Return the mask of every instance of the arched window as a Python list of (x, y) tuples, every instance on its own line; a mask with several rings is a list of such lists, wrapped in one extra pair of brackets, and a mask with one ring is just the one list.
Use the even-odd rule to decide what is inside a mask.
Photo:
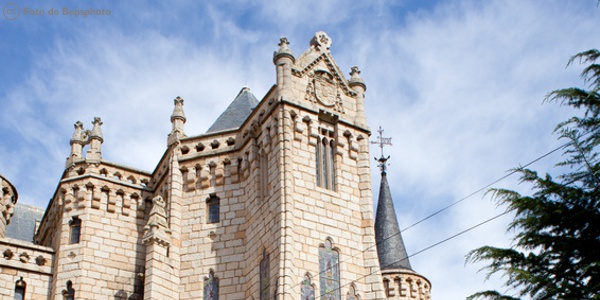
[(204, 300), (218, 300), (219, 294), (219, 280), (214, 275), (214, 271), (210, 269), (209, 276), (205, 277), (204, 284)]
[(317, 140), (317, 144), (315, 148), (316, 166), (316, 178), (317, 186), (331, 190), (335, 190), (335, 142), (324, 137)]
[(220, 200), (216, 195), (212, 194), (209, 197), (206, 202), (207, 204), (207, 222), (210, 223), (215, 223), (219, 222), (220, 206)]
[(319, 248), (319, 258), (320, 292), (323, 298), (321, 299), (334, 300), (341, 300), (340, 283), (339, 258), (339, 254), (337, 250), (333, 249), (331, 240), (326, 238), (324, 245)]
[(260, 263), (260, 300), (269, 300), (269, 294), (270, 287), (269, 266), (269, 256), (266, 251), (267, 250), (263, 250), (263, 254)]
[(14, 299), (17, 300), (21, 300), (25, 299), (26, 285), (25, 281), (23, 281), (23, 277), (19, 277), (21, 278), (15, 283), (14, 295)]
[(356, 288), (354, 284), (352, 284), (349, 289), (347, 296), (347, 300), (359, 300), (360, 298), (360, 297), (356, 292)]
[(314, 300), (315, 298), (315, 289), (313, 285), (312, 284), (311, 279), (309, 274), (304, 275), (304, 279), (301, 284), (301, 300)]
[(62, 292), (64, 300), (74, 300), (75, 298), (75, 291), (72, 286), (72, 282), (71, 281), (67, 281), (66, 285), (66, 289)]
[(75, 244), (79, 243), (80, 239), (81, 227), (81, 221), (82, 220), (77, 217), (73, 217), (71, 221), (69, 222), (70, 230), (70, 234), (69, 243), (71, 244)]

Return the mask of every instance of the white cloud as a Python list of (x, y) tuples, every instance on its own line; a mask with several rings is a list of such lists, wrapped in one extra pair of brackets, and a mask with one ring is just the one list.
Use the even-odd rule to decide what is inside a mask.
[[(352, 65), (359, 65), (368, 88), (366, 102), (369, 123), (374, 133), (379, 124), (385, 128), (385, 136), (393, 137), (394, 146), (386, 150), (392, 157), (388, 175), (401, 227), (405, 227), (505, 175), (507, 170), (530, 161), (560, 144), (550, 133), (554, 125), (573, 113), (554, 104), (541, 105), (544, 95), (552, 89), (579, 84), (577, 67), (564, 69), (569, 55), (597, 46), (599, 24), (593, 3), (508, 1), (436, 3), (434, 8), (421, 7), (417, 12), (406, 12), (384, 1), (376, 5), (316, 2), (306, 4), (301, 2), (237, 5), (229, 3), (199, 7), (189, 3), (171, 7), (163, 13), (173, 17), (171, 24), (160, 9), (139, 9), (133, 18), (149, 27), (115, 22), (107, 26), (91, 23), (64, 36), (58, 35), (51, 47), (33, 49), (32, 69), (27, 71), (26, 81), (8, 91), (2, 102), (0, 131), (9, 144), (0, 144), (0, 169), (19, 189), (22, 202), (44, 206), (51, 196), (68, 153), (73, 122), (80, 120), (90, 129), (93, 116), (102, 116), (104, 137), (103, 153), (105, 159), (151, 171), (165, 149), (174, 97), (184, 97), (187, 117), (186, 134), (202, 134), (232, 100), (246, 82), (260, 99), (275, 81), (271, 56), (281, 35), (287, 35), (296, 56), (305, 50), (313, 32), (326, 29), (333, 40), (332, 54), (346, 73)], [(483, 284), (484, 275), (475, 272), (481, 265), (464, 265), (464, 255), (470, 250), (485, 244), (504, 245), (508, 243), (504, 230), (510, 217), (503, 217), (412, 258), (412, 266), (432, 281), (434, 299), (461, 299), (478, 290), (500, 286), (498, 279)], [(422, 249), (501, 212), (489, 198), (480, 193), (443, 213), (408, 230), (404, 234), (409, 254)], [(545, 171), (558, 159), (556, 155), (538, 162), (533, 168)], [(498, 185), (527, 192), (527, 187), (518, 185), (514, 176)], [(379, 184), (379, 176), (373, 166), (374, 196)], [(188, 16), (194, 9), (203, 11), (193, 19)], [(372, 156), (378, 155), (378, 149), (372, 147)]]

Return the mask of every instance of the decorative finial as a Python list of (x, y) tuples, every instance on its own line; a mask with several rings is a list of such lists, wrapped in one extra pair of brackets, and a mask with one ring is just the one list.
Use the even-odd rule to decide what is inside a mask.
[(103, 125), (103, 122), (102, 122), (100, 117), (94, 117), (93, 121), (92, 122), (93, 126), (92, 130), (89, 134), (89, 138), (92, 139), (96, 138), (103, 142), (103, 137), (101, 129), (101, 125)]
[(383, 150), (386, 145), (392, 146), (391, 139), (392, 138), (384, 138), (383, 135), (384, 130), (383, 130), (381, 126), (378, 127), (380, 128), (376, 131), (380, 134), (377, 138), (377, 141), (371, 141), (371, 144), (379, 144), (379, 146), (381, 150), (381, 157), (377, 159), (375, 156), (375, 160), (379, 162), (378, 166), (383, 174), (387, 173), (386, 172), (387, 161), (390, 157), (391, 156), (385, 157), (384, 154)]
[(84, 137), (84, 131), (83, 129), (84, 125), (81, 121), (77, 121), (74, 125), (75, 130), (73, 135), (70, 141), (71, 144), (76, 143), (82, 143), (86, 141), (83, 139), (88, 137)]
[[(332, 41), (330, 37), (324, 32), (319, 30), (311, 40), (310, 45), (315, 47), (318, 50), (329, 50), (332, 44)], [(321, 49), (322, 46), (325, 49)]]
[(364, 90), (366, 90), (366, 86), (364, 81), (359, 75), (361, 72), (357, 66), (353, 66), (352, 68), (351, 66), (351, 71), (349, 74), (351, 77), (349, 81), (349, 85), (352, 87), (356, 85), (360, 85), (362, 86)]
[(289, 42), (287, 38), (285, 37), (281, 37), (280, 39), (280, 43), (277, 45), (280, 46), (280, 50), (279, 51), (281, 52), (287, 49), (288, 49)]
[(171, 116), (171, 122), (175, 119), (181, 119), (185, 124), (186, 118), (185, 114), (183, 110), (184, 99), (183, 99), (179, 96), (174, 99), (174, 110)]
[(281, 37), (280, 39), (280, 43), (277, 45), (280, 47), (279, 50), (274, 52), (273, 60), (274, 62), (278, 60), (279, 58), (284, 57), (289, 57), (294, 63), (295, 59), (294, 56), (291, 50), (288, 46), (290, 44), (287, 38), (285, 37)]

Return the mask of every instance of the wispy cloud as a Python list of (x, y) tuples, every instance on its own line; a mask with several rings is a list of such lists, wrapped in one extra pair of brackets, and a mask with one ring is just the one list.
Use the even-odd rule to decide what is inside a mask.
[[(94, 115), (104, 118), (103, 158), (151, 171), (166, 148), (166, 136), (170, 130), (169, 118), (176, 95), (184, 98), (187, 117), (186, 132), (191, 135), (203, 133), (246, 83), (259, 99), (275, 81), (272, 56), (280, 36), (287, 35), (296, 56), (305, 50), (313, 33), (318, 30), (327, 30), (333, 40), (332, 54), (346, 73), (352, 65), (359, 65), (368, 88), (366, 102), (369, 123), (373, 131), (381, 124), (387, 136), (393, 137), (394, 146), (385, 150), (392, 155), (388, 175), (401, 227), (407, 226), (506, 174), (508, 169), (526, 163), (560, 144), (550, 133), (556, 123), (574, 113), (555, 104), (541, 104), (545, 94), (553, 89), (579, 84), (577, 67), (564, 69), (570, 54), (598, 46), (600, 21), (594, 2), (535, 1), (454, 1), (425, 4), (408, 1), (398, 4), (381, 1), (376, 3), (310, 2), (245, 3), (229, 2), (199, 5), (192, 1), (146, 8), (138, 3), (113, 3), (114, 18), (52, 22), (53, 32), (44, 36), (48, 43), (29, 43), (26, 68), (14, 76), (25, 79), (0, 94), (1, 120), (0, 170), (18, 186), (21, 202), (43, 206), (52, 195), (68, 154), (73, 122), (81, 119), (89, 129)], [(461, 299), (480, 289), (498, 287), (498, 279), (483, 283), (484, 274), (476, 273), (480, 265), (464, 265), (464, 254), (482, 244), (508, 245), (505, 227), (511, 216), (506, 216), (411, 259), (413, 267), (433, 282), (433, 299)], [(411, 254), (503, 211), (481, 193), (403, 233)], [(557, 155), (535, 164), (536, 170), (549, 171)], [(527, 191), (514, 176), (500, 185)], [(380, 179), (377, 170), (373, 167), (374, 196)]]

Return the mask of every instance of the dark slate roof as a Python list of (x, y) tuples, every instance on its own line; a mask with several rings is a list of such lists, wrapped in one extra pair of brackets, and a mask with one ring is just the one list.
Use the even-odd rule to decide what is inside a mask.
[(10, 222), (6, 229), (6, 237), (20, 240), (28, 242), (32, 242), (35, 228), (36, 220), (41, 220), (44, 214), (44, 209), (42, 208), (26, 205), (20, 204), (16, 204), (14, 214), (10, 220)]
[(407, 269), (412, 271), (404, 243), (400, 231), (394, 208), (390, 191), (385, 172), (382, 172), (376, 215), (375, 226), (377, 249), (379, 260), (381, 270), (400, 269)]
[(236, 97), (226, 110), (221, 114), (208, 130), (207, 133), (239, 128), (250, 115), (253, 109), (259, 102), (256, 98), (250, 91), (249, 87), (243, 87)]

